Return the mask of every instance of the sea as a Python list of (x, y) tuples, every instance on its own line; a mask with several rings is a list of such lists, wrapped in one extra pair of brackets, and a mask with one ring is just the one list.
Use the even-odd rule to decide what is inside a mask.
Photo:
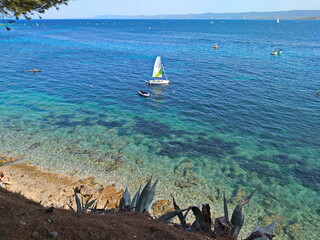
[[(12, 25), (11, 32), (0, 26), (1, 65), (0, 72), (0, 154), (17, 157), (21, 161), (28, 161), (42, 168), (84, 178), (92, 176), (102, 184), (115, 184), (119, 189), (125, 186), (133, 193), (152, 176), (153, 180), (159, 179), (156, 195), (156, 199), (171, 199), (170, 194), (174, 195), (180, 207), (209, 203), (214, 217), (223, 216), (223, 193), (227, 195), (230, 217), (234, 206), (256, 189), (253, 199), (242, 209), (246, 215), (245, 225), (240, 237), (245, 238), (260, 220), (263, 225), (279, 220), (276, 231), (277, 239), (317, 239), (320, 227), (320, 97), (315, 96), (320, 93), (320, 21), (282, 21), (278, 24), (273, 20), (83, 20), (21, 20)], [(167, 77), (173, 84), (166, 86), (149, 86), (144, 82), (152, 79), (153, 64), (157, 56), (161, 56)], [(146, 98), (137, 95), (140, 89), (150, 92), (151, 96)], [(276, 56), (271, 55), (272, 51), (283, 49), (283, 54)], [(42, 70), (37, 73), (23, 71), (35, 68)], [(212, 48), (217, 43), (220, 49)]]

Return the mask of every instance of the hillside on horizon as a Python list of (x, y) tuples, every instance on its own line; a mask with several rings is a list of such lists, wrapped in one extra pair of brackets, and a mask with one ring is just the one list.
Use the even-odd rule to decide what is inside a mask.
[(268, 20), (275, 19), (278, 17), (282, 19), (290, 20), (307, 19), (320, 19), (320, 10), (293, 10), (289, 11), (285, 11), (263, 12), (255, 12), (233, 13), (210, 13), (194, 14), (162, 15), (136, 15), (138, 16), (130, 15), (100, 15), (93, 17), (96, 19), (237, 19), (260, 20)]

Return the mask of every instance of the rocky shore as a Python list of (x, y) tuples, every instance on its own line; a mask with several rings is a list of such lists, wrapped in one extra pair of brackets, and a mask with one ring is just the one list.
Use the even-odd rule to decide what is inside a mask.
[[(41, 204), (42, 207), (47, 208), (53, 207), (56, 209), (66, 210), (71, 208), (75, 208), (74, 193), (74, 188), (80, 188), (85, 199), (98, 199), (98, 209), (107, 206), (107, 209), (119, 208), (121, 198), (124, 191), (123, 189), (119, 189), (114, 185), (103, 185), (95, 180), (93, 177), (82, 178), (75, 172), (73, 176), (69, 175), (54, 173), (48, 170), (42, 169), (27, 162), (19, 162), (20, 157), (9, 157), (8, 154), (0, 154), (0, 181), (1, 187), (10, 192), (19, 194), (34, 202)], [(286, 233), (282, 227), (286, 224), (284, 219), (280, 214), (268, 217), (262, 217), (262, 224), (267, 225), (276, 220), (280, 220), (277, 228), (275, 232), (280, 239), (300, 239), (301, 227), (301, 223), (295, 223), (289, 226), (292, 228), (286, 228)], [(158, 199), (152, 206), (151, 212), (154, 217), (158, 218), (164, 214), (173, 210), (172, 200)], [(238, 191), (228, 202), (236, 204), (248, 194), (243, 191)], [(192, 166), (190, 162), (187, 162), (175, 169), (178, 174), (180, 168), (187, 172), (187, 176), (193, 177), (189, 170)], [(214, 210), (211, 214), (211, 219), (215, 218)]]
[[(115, 185), (104, 186), (96, 182), (93, 177), (81, 179), (75, 176), (70, 176), (55, 173), (41, 169), (27, 162), (15, 163), (19, 159), (0, 154), (0, 195), (1, 201), (0, 208), (1, 216), (7, 216), (1, 219), (0, 236), (9, 239), (45, 239), (49, 238), (68, 239), (211, 239), (201, 234), (187, 232), (173, 227), (157, 221), (152, 221), (141, 214), (135, 212), (131, 213), (114, 214), (110, 216), (99, 216), (95, 217), (91, 215), (77, 214), (72, 211), (68, 211), (70, 207), (75, 208), (74, 195), (74, 188), (80, 188), (85, 198), (98, 199), (98, 208), (102, 208), (105, 206), (110, 209), (119, 207), (121, 197), (124, 191), (122, 190), (117, 190)], [(170, 200), (158, 200), (153, 206), (153, 215), (159, 217), (165, 213), (173, 210), (172, 203)], [(12, 226), (19, 230), (15, 232), (4, 226)], [(68, 221), (69, 227), (63, 227), (63, 221)]]

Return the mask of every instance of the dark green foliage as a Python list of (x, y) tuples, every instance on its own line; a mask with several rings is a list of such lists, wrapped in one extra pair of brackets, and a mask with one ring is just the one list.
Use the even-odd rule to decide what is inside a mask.
[(23, 16), (27, 19), (30, 19), (30, 15), (32, 15), (35, 13), (41, 14), (45, 12), (47, 10), (52, 7), (58, 8), (59, 5), (63, 4), (68, 5), (66, 4), (70, 1), (68, 0), (0, 0), (0, 12), (3, 18), (13, 17), (17, 19), (21, 16)]

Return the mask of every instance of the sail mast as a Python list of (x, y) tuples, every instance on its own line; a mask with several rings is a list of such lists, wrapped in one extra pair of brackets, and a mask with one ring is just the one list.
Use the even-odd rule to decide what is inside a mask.
[(166, 80), (168, 80), (165, 70), (163, 63), (162, 65), (163, 73), (164, 73)]

